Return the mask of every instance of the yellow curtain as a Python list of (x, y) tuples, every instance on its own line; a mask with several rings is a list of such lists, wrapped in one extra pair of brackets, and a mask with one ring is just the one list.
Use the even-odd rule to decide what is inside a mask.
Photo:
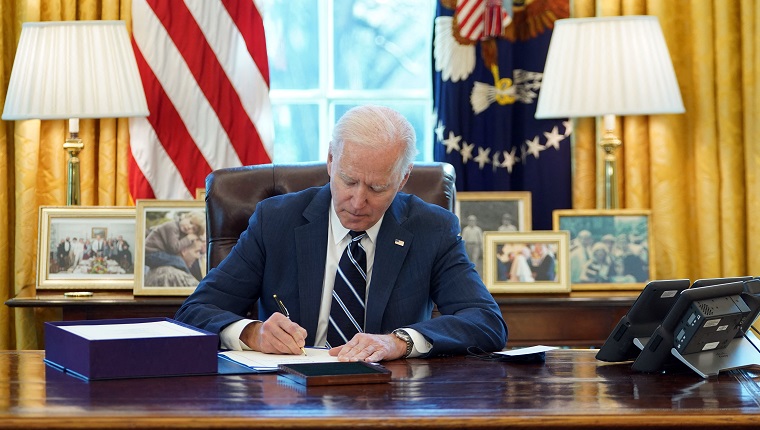
[[(646, 14), (658, 16), (670, 51), (686, 108), (686, 114), (618, 118), (617, 126), (623, 141), (618, 162), (621, 208), (651, 208), (657, 278), (700, 278), (759, 274), (760, 254), (753, 251), (760, 240), (760, 223), (754, 215), (759, 207), (760, 176), (756, 172), (760, 164), (760, 129), (757, 124), (758, 101), (754, 91), (760, 74), (758, 48), (760, 44), (760, 8), (754, 0), (683, 0), (675, 2), (655, 0), (572, 0), (571, 17), (609, 16)], [(597, 201), (601, 158), (596, 143), (599, 130), (595, 119), (584, 119), (577, 122), (574, 146), (573, 208), (595, 208)]]
[[(65, 121), (29, 121), (3, 122), (3, 131), (0, 135), (0, 185), (0, 295), (4, 301), (15, 296), (24, 287), (33, 288), (36, 276), (38, 213), (40, 205), (65, 205), (66, 155), (62, 148), (67, 132)], [(81, 154), (81, 200), (83, 205), (113, 206), (130, 204), (127, 186), (128, 123), (126, 119), (109, 119), (105, 120), (81, 120), (80, 135), (86, 145)], [(4, 101), (22, 22), (30, 21), (107, 20), (125, 20), (131, 30), (131, 0), (1, 0), (0, 5), (0, 31), (2, 55), (0, 95)], [(41, 347), (42, 321), (56, 319), (56, 313), (50, 310), (14, 309), (0, 306), (0, 349), (33, 349)]]

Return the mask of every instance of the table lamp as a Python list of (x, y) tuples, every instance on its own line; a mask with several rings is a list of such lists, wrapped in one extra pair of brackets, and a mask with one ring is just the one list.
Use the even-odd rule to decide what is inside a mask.
[(536, 119), (604, 116), (604, 132), (599, 144), (604, 151), (605, 209), (619, 208), (615, 167), (615, 151), (623, 143), (614, 133), (616, 115), (643, 115), (681, 113), (685, 111), (672, 63), (657, 16), (616, 16), (557, 20), (551, 38), (535, 115)]
[(149, 113), (146, 100), (136, 62), (124, 21), (65, 21), (61, 22), (28, 22), (23, 24), (9, 83), (2, 119), (9, 120), (42, 119), (69, 119), (69, 137), (62, 146), (69, 155), (67, 170), (67, 205), (80, 205), (80, 172), (78, 155), (85, 145), (79, 137), (79, 120), (85, 118), (146, 117)]

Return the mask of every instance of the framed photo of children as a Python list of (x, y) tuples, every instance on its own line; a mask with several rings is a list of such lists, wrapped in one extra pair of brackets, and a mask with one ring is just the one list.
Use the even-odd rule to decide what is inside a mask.
[(135, 208), (127, 207), (41, 206), (39, 212), (39, 230), (38, 241), (37, 290), (106, 290), (133, 289), (134, 281), (134, 261), (131, 249), (135, 243)]
[(654, 253), (651, 228), (651, 211), (627, 209), (613, 210), (563, 210), (553, 211), (553, 230), (567, 230), (570, 234), (570, 281), (572, 290), (641, 290), (649, 280), (655, 279)]
[(484, 249), (484, 232), (491, 231), (507, 232), (524, 231), (530, 231), (532, 222), (531, 192), (522, 192), (510, 191), (508, 192), (460, 192), (456, 193), (455, 211), (461, 223), (461, 235), (465, 243), (468, 256), (475, 265), (478, 272), (483, 278)]
[(568, 256), (569, 233), (565, 232), (542, 231), (526, 232), (485, 232), (484, 282), (491, 293), (561, 293), (570, 291)]
[(137, 244), (134, 295), (186, 296), (193, 292), (204, 275), (206, 268), (206, 225), (205, 202), (198, 200), (138, 200), (136, 204)]

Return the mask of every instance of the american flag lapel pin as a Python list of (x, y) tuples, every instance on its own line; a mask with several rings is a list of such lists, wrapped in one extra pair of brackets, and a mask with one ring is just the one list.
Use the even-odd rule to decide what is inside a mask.
[(403, 247), (405, 242), (404, 241), (399, 239), (395, 239), (394, 244), (395, 242), (395, 245), (401, 246)]

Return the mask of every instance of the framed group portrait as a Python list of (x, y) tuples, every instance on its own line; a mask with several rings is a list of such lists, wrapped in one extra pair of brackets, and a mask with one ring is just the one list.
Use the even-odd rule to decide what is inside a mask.
[(37, 281), (36, 285), (38, 290), (110, 290), (133, 289), (135, 262), (132, 251), (136, 237), (135, 208), (130, 207), (42, 206), (39, 210), (39, 215)]
[(553, 231), (568, 231), (570, 235), (570, 281), (572, 290), (641, 290), (649, 280), (655, 279), (654, 251), (652, 238), (651, 211), (631, 209), (585, 210), (563, 210), (553, 210)]
[(455, 212), (461, 223), (461, 236), (465, 243), (468, 256), (475, 265), (479, 274), (483, 277), (484, 255), (484, 234), (489, 231), (506, 232), (519, 232), (530, 231), (532, 227), (531, 193), (526, 191), (495, 191), (491, 192), (460, 192), (456, 193)]
[(205, 202), (200, 200), (137, 200), (136, 205), (136, 264), (134, 288), (134, 296), (187, 296), (193, 292), (205, 274), (206, 268), (206, 223)]
[(570, 291), (568, 256), (569, 233), (565, 232), (544, 231), (522, 232), (498, 232), (490, 231), (485, 233), (484, 253), (484, 282), (491, 293), (564, 293)]

